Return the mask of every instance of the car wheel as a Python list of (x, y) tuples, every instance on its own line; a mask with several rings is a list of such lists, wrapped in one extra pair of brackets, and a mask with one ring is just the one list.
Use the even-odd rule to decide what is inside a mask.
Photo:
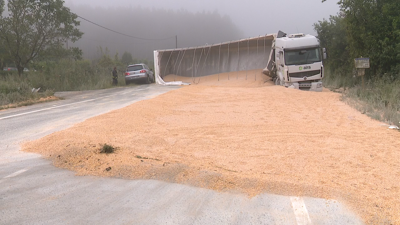
[(147, 78), (146, 83), (149, 84), (151, 83), (151, 79), (149, 75), (147, 75)]

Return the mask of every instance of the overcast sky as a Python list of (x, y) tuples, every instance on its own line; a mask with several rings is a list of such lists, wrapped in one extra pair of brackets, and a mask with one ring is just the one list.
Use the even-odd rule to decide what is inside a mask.
[[(330, 15), (336, 15), (339, 11), (338, 0), (329, 0), (323, 3), (319, 0), (112, 0), (65, 0), (67, 6), (71, 4), (76, 6), (84, 4), (94, 7), (138, 7), (171, 9), (174, 10), (184, 9), (192, 12), (213, 11), (217, 11), (222, 15), (228, 15), (232, 20), (243, 32), (246, 37), (254, 37), (271, 33), (275, 33), (279, 30), (289, 33), (301, 33), (316, 34), (313, 28), (313, 24), (324, 18), (328, 19)], [(79, 15), (83, 17), (87, 15)]]

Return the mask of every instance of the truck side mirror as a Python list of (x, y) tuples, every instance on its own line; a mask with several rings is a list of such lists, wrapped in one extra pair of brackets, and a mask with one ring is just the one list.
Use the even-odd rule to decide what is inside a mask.
[(322, 49), (323, 53), (323, 59), (327, 59), (327, 55), (326, 50), (325, 48)]

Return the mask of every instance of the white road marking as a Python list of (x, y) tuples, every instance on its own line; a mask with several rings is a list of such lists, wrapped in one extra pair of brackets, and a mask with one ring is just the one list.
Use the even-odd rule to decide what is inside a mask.
[(0, 120), (12, 118), (21, 116), (30, 114), (39, 112), (53, 109), (58, 108), (69, 106), (77, 104), (79, 104), (87, 102), (95, 101), (95, 100), (107, 97), (110, 97), (121, 94), (119, 93), (115, 94), (102, 97), (91, 99), (86, 100), (78, 102), (67, 104), (55, 106), (38, 110), (36, 110), (28, 112), (17, 114), (9, 116), (4, 117), (0, 117)]
[(303, 198), (299, 197), (290, 197), (290, 198), (296, 219), (298, 225), (312, 225), (311, 219), (310, 218), (306, 207), (304, 202)]
[(30, 169), (23, 169), (21, 170), (20, 170), (3, 178), (3, 179), (15, 177), (29, 170)]
[(89, 99), (91, 100), (87, 100), (73, 103), (63, 105), (55, 106), (38, 110), (36, 110), (28, 112), (12, 115), (11, 116), (1, 117), (0, 120), (11, 118), (17, 117), (34, 113), (44, 111), (53, 109), (58, 108), (64, 107), (77, 104), (88, 102), (96, 100), (97, 99)]

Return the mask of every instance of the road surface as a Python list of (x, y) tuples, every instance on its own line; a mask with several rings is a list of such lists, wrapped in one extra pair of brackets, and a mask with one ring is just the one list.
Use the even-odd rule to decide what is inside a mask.
[(177, 88), (152, 84), (93, 91), (57, 93), (63, 100), (19, 108), (0, 111), (0, 224), (286, 224), (363, 224), (358, 217), (337, 201), (305, 197), (285, 196), (262, 194), (250, 199), (243, 194), (224, 193), (178, 184), (174, 184), (152, 180), (130, 180), (96, 177), (77, 177), (73, 172), (53, 167), (50, 161), (43, 159), (38, 155), (19, 151), (19, 144), (25, 141), (37, 139), (53, 132), (67, 128), (88, 118), (120, 108), (141, 100), (148, 99)]

